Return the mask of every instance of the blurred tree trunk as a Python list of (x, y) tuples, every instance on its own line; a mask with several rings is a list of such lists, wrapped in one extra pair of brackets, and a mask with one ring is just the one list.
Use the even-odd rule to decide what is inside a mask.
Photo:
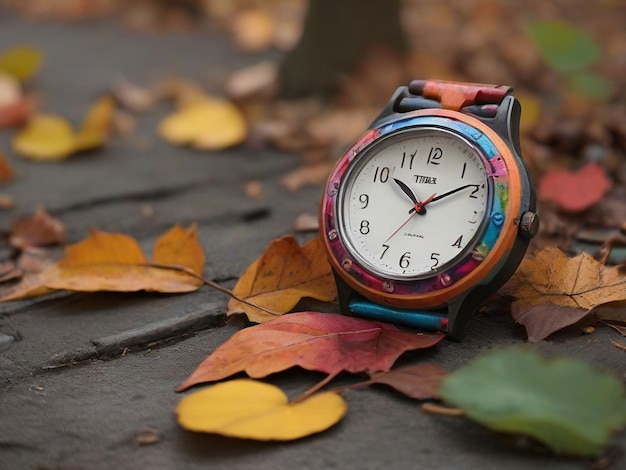
[(288, 99), (312, 96), (328, 97), (335, 90), (339, 77), (354, 67), (361, 56), (373, 45), (384, 45), (395, 51), (402, 53), (407, 49), (400, 23), (400, 0), (310, 0), (309, 10), (305, 22), (303, 33), (299, 43), (285, 58), (281, 65), (279, 78), (281, 86), (281, 96)]

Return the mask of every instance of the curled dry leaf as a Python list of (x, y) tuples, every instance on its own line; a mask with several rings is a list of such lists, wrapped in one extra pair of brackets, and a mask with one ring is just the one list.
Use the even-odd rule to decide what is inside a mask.
[(92, 105), (78, 133), (74, 133), (69, 121), (59, 116), (42, 114), (33, 116), (28, 122), (25, 128), (16, 135), (13, 140), (13, 147), (17, 153), (27, 158), (38, 160), (62, 160), (77, 152), (96, 148), (104, 144), (107, 137), (113, 120), (114, 106), (110, 97), (104, 97)]
[(45, 209), (40, 207), (35, 212), (32, 216), (27, 217), (16, 220), (12, 225), (9, 243), (13, 246), (20, 249), (55, 244), (62, 244), (65, 240), (65, 226), (61, 221), (50, 216)]
[(406, 351), (432, 347), (443, 339), (443, 334), (414, 334), (402, 332), (394, 325), (335, 314), (312, 312), (299, 312), (279, 317), (274, 320), (239, 331), (212, 353), (176, 390), (181, 391), (198, 383), (218, 380), (243, 371), (255, 379), (296, 366), (333, 375), (343, 370), (351, 373), (388, 371), (399, 356)]
[(11, 75), (1, 72), (0, 73), (0, 111), (18, 102), (22, 99), (22, 90), (19, 81)]
[(22, 282), (0, 300), (16, 300), (41, 295), (52, 290), (67, 290), (87, 292), (106, 291), (126, 292), (145, 291), (153, 291), (167, 293), (181, 293), (195, 291), (203, 284), (202, 280), (179, 270), (166, 268), (170, 266), (183, 266), (201, 276), (205, 260), (204, 253), (197, 239), (197, 230), (194, 225), (185, 230), (177, 225), (158, 239), (154, 249), (152, 262), (148, 260), (135, 240), (127, 235), (101, 232), (93, 230), (88, 238), (76, 244), (66, 247), (64, 257), (39, 275), (24, 278)]
[[(303, 298), (311, 298), (327, 302), (333, 301), (336, 297), (336, 288), (330, 266), (325, 255), (323, 246), (319, 238), (313, 238), (301, 248), (293, 237), (282, 237), (271, 242), (265, 253), (248, 267), (233, 289), (234, 293), (241, 298), (274, 312), (287, 313)], [(228, 305), (228, 314), (245, 313), (251, 321), (261, 322), (276, 318), (276, 316), (260, 309), (231, 298)]]
[(218, 150), (234, 146), (243, 142), (247, 135), (247, 124), (242, 114), (236, 106), (229, 101), (206, 98), (184, 106), (181, 110), (165, 118), (160, 124), (158, 129), (160, 136), (172, 144), (181, 145), (191, 145), (195, 148), (202, 150)]
[(569, 212), (580, 212), (599, 202), (611, 187), (611, 182), (606, 176), (604, 169), (596, 163), (592, 162), (574, 172), (558, 169), (547, 172), (540, 181), (538, 189), (538, 197), (542, 200), (550, 200), (556, 202), (559, 208)]
[(338, 394), (330, 392), (320, 393), (297, 403), (289, 403), (286, 395), (278, 388), (272, 385), (248, 379), (239, 379), (218, 384), (191, 394), (181, 400), (176, 409), (177, 420), (183, 428), (193, 431), (219, 434), (231, 437), (269, 441), (273, 440), (286, 441), (301, 438), (327, 429), (341, 420), (347, 409), (346, 403)]
[(585, 316), (593, 309), (603, 304), (626, 299), (626, 276), (616, 267), (603, 266), (587, 253), (583, 253), (573, 258), (568, 258), (559, 248), (550, 247), (526, 256), (509, 283), (501, 291), (516, 298), (512, 306), (512, 313), (515, 320), (524, 325), (531, 341), (540, 341), (555, 331), (575, 323)]

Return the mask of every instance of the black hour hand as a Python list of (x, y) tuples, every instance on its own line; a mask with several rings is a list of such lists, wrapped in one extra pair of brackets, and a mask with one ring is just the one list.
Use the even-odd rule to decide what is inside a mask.
[[(419, 205), (421, 203), (415, 194), (410, 187), (400, 180), (396, 178), (393, 178), (394, 181), (400, 188), (410, 199), (414, 205)], [(418, 213), (423, 215), (426, 211), (425, 207), (422, 207)], [(415, 207), (411, 209), (411, 213), (415, 211)]]

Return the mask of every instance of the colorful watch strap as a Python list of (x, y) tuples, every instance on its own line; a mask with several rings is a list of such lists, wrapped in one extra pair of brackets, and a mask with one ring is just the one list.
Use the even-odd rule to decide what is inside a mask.
[(450, 81), (434, 80), (414, 80), (407, 86), (410, 93), (440, 102), (443, 108), (458, 111), (462, 110), (465, 107), (473, 105), (487, 105), (492, 104), (499, 105), (506, 96), (512, 93), (513, 87), (486, 84), (466, 83)]

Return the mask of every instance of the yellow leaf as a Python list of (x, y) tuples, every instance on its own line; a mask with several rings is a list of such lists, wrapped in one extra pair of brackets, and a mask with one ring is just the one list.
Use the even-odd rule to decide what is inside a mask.
[(153, 253), (153, 259), (154, 263), (169, 265), (180, 265), (188, 268), (199, 275), (204, 271), (205, 257), (203, 250), (198, 240), (197, 233), (197, 228), (195, 224), (185, 231), (178, 225), (177, 225), (157, 240)]
[(36, 160), (62, 160), (79, 151), (88, 150), (101, 146), (106, 139), (113, 119), (114, 105), (111, 97), (104, 97), (97, 101), (90, 109), (79, 132), (75, 134), (69, 122), (60, 116), (52, 115), (34, 115), (28, 122), (25, 128), (14, 137), (13, 144), (14, 150), (24, 157)]
[(73, 131), (69, 122), (63, 118), (53, 115), (35, 115), (28, 122), (25, 128), (18, 133), (14, 138), (13, 143), (14, 150), (23, 156), (36, 160), (57, 160), (65, 158), (71, 154), (74, 148), (75, 138)]
[[(317, 237), (300, 247), (293, 237), (284, 237), (273, 241), (263, 255), (250, 265), (234, 287), (233, 292), (241, 298), (276, 312), (287, 313), (303, 298), (307, 297), (327, 302), (336, 299), (336, 290), (333, 276), (321, 242)], [(260, 309), (231, 298), (228, 305), (228, 315), (236, 313), (245, 313), (251, 321), (261, 322), (270, 320), (276, 316)]]
[(216, 150), (226, 148), (240, 144), (247, 136), (247, 125), (243, 116), (236, 106), (229, 101), (223, 100), (204, 99), (185, 106), (179, 111), (165, 118), (159, 126), (159, 134), (170, 143), (180, 145), (190, 144), (196, 148), (204, 150)]
[(43, 59), (40, 51), (32, 47), (26, 46), (18, 46), (5, 51), (0, 57), (0, 71), (7, 73), (24, 82), (38, 70)]
[(107, 96), (100, 99), (93, 104), (88, 113), (79, 132), (75, 137), (75, 143), (74, 152), (93, 149), (98, 147), (104, 143), (109, 134), (113, 119), (115, 109), (113, 99)]
[(331, 392), (320, 393), (298, 403), (289, 403), (286, 395), (275, 386), (249, 379), (240, 379), (218, 384), (191, 394), (181, 400), (176, 409), (179, 424), (186, 429), (199, 432), (215, 433), (231, 437), (251, 439), (266, 441), (273, 440), (287, 441), (296, 439), (325, 430), (340, 421), (345, 414), (347, 407), (343, 399), (338, 394)]

